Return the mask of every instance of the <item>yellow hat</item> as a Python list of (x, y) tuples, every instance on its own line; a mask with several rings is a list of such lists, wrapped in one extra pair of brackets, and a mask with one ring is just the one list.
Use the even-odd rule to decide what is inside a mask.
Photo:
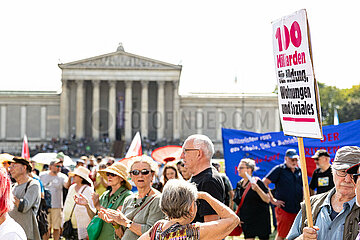
[(107, 180), (106, 172), (112, 173), (122, 178), (125, 182), (125, 187), (130, 190), (132, 189), (132, 187), (130, 183), (128, 181), (128, 171), (127, 167), (123, 164), (119, 162), (117, 162), (113, 164), (105, 169), (101, 170), (98, 171), (102, 177), (106, 180)]

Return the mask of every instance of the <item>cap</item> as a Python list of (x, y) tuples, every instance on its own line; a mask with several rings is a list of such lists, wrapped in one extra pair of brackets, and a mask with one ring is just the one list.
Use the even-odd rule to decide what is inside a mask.
[(32, 170), (30, 169), (32, 169), (32, 165), (31, 165), (30, 161), (22, 157), (16, 157), (16, 155), (13, 159), (12, 158), (13, 162), (22, 164), (28, 167), (28, 169)]
[(56, 158), (64, 160), (65, 156), (66, 155), (62, 152), (59, 152), (56, 156)]
[(52, 162), (51, 160), (49, 164), (50, 166), (55, 164), (61, 162), (61, 160), (57, 158), (53, 159)]
[(316, 153), (310, 158), (317, 159), (322, 156), (330, 157), (329, 153), (324, 149), (320, 149), (316, 151)]
[(288, 149), (286, 152), (285, 156), (291, 158), (299, 158), (299, 156), (296, 151), (295, 149)]
[(351, 167), (360, 163), (360, 148), (356, 146), (344, 146), (337, 151), (332, 166), (335, 170), (341, 170), (348, 169)]

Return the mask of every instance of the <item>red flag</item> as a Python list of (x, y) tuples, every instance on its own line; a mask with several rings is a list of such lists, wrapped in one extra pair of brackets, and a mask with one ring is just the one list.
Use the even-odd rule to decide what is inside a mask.
[(28, 142), (27, 137), (28, 136), (24, 135), (23, 145), (22, 148), (22, 152), (21, 157), (26, 158), (24, 159), (30, 160), (30, 156)]
[(137, 132), (134, 137), (126, 154), (125, 158), (128, 158), (134, 156), (138, 156), (142, 155), (142, 151), (141, 140), (140, 134), (141, 133)]

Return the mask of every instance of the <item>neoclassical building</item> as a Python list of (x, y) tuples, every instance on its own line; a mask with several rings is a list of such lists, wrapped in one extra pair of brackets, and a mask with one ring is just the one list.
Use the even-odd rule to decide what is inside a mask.
[(20, 147), (24, 133), (28, 136), (30, 144), (49, 140), (54, 137), (67, 138), (89, 138), (96, 140), (107, 138), (111, 141), (123, 141), (128, 144), (136, 132), (140, 132), (141, 136), (153, 140), (183, 140), (189, 135), (196, 133), (206, 134), (213, 140), (218, 150), (222, 151), (221, 140), (221, 127), (232, 128), (258, 132), (280, 131), (280, 126), (276, 94), (254, 94), (192, 93), (179, 96), (179, 82), (181, 78), (182, 65), (175, 65), (126, 52), (120, 44), (116, 52), (64, 64), (59, 64), (62, 74), (62, 92), (26, 92), (0, 91), (0, 150), (6, 151)]

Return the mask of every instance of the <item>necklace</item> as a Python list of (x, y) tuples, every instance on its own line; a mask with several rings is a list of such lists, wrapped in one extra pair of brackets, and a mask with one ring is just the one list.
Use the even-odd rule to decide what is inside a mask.
[(150, 189), (147, 194), (146, 194), (144, 198), (142, 198), (141, 202), (137, 203), (136, 204), (137, 198), (136, 199), (135, 197), (133, 202), (134, 208), (137, 208), (141, 206), (145, 201), (152, 189), (150, 187)]

